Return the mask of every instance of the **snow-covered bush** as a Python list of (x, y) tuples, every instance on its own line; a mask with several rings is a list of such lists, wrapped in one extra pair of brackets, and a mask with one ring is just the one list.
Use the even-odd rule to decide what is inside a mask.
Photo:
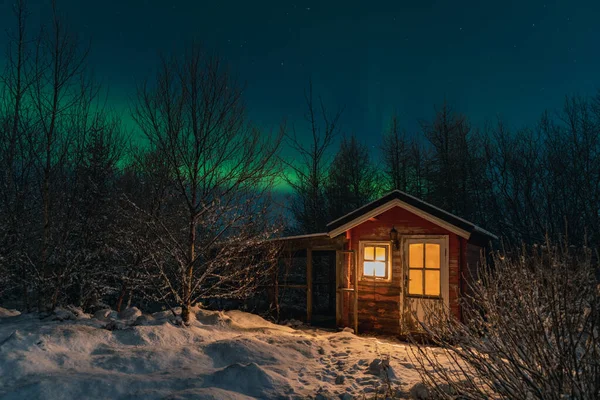
[(416, 346), (413, 355), (423, 381), (435, 398), (487, 399), (492, 398), (521, 399), (600, 399), (600, 308), (597, 255), (588, 248), (578, 248), (548, 243), (543, 247), (524, 248), (512, 256), (498, 253), (493, 258), (493, 263), (482, 262), (477, 279), (471, 286), (463, 305), (464, 324), (451, 317), (434, 326), (423, 326), (431, 338), (452, 362), (449, 369), (447, 362), (442, 366), (438, 353), (423, 346)]

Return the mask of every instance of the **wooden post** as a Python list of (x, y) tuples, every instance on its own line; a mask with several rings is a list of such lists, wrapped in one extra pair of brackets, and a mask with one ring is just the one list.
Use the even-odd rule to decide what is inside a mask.
[(354, 322), (354, 334), (358, 334), (358, 257), (356, 252), (353, 252), (352, 257), (354, 264)]
[(342, 327), (343, 303), (343, 294), (341, 290), (342, 288), (341, 270), (342, 270), (341, 266), (343, 265), (344, 253), (338, 250), (336, 253), (335, 275), (336, 279), (336, 323), (337, 327)]
[(312, 262), (312, 248), (307, 248), (306, 255), (306, 280), (307, 286), (306, 290), (307, 298), (307, 323), (310, 323), (312, 316), (312, 285), (313, 287), (312, 280), (313, 282), (312, 276), (312, 272), (313, 267)]

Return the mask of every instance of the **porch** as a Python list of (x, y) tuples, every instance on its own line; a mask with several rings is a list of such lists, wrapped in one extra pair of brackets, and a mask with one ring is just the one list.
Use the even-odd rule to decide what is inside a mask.
[(350, 327), (358, 332), (358, 307), (357, 255), (354, 250), (348, 250), (348, 241), (343, 234), (332, 238), (326, 233), (284, 237), (277, 240), (282, 242), (282, 251), (278, 268), (274, 277), (272, 299), (275, 302), (278, 314), (285, 319), (299, 319), (312, 325), (328, 328), (339, 328)]

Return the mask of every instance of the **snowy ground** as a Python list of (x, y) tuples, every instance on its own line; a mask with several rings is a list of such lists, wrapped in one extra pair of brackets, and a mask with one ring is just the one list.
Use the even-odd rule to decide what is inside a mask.
[(388, 371), (394, 388), (408, 397), (408, 392), (420, 379), (409, 359), (409, 350), (405, 343), (364, 336), (356, 336), (348, 332), (327, 332), (314, 329), (296, 329), (271, 323), (255, 315), (237, 311), (223, 312), (195, 310), (195, 318), (190, 327), (183, 328), (173, 325), (170, 311), (141, 316), (136, 308), (127, 310), (119, 316), (115, 312), (103, 311), (92, 316), (80, 313), (77, 317), (63, 309), (42, 321), (36, 314), (22, 314), (0, 308), (0, 399), (113, 399), (120, 398), (167, 399), (334, 398), (369, 398), (387, 387), (377, 360), (389, 356), (391, 367)]

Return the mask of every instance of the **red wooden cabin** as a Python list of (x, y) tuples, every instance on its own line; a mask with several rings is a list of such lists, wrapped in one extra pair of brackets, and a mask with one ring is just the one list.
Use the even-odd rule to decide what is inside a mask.
[(417, 329), (415, 318), (422, 319), (432, 310), (448, 311), (461, 319), (459, 299), (465, 289), (467, 282), (480, 259), (480, 250), (493, 239), (497, 239), (495, 235), (467, 221), (403, 192), (396, 190), (328, 224), (328, 232), (286, 238), (282, 238), (291, 252), (302, 248), (306, 250), (306, 319), (310, 322), (313, 318), (313, 299), (314, 289), (313, 276), (322, 271), (313, 271), (313, 259), (316, 252), (335, 251), (335, 264), (324, 268), (331, 268), (335, 276), (335, 320), (338, 327), (352, 327), (360, 331), (368, 331), (389, 334), (403, 334)]

